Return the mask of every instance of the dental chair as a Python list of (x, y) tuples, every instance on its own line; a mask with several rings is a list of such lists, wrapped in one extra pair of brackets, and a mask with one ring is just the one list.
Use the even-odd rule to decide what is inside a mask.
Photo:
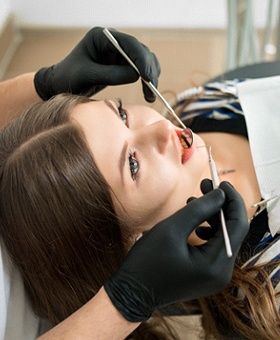
[(207, 81), (207, 82), (211, 82), (225, 80), (231, 80), (237, 78), (241, 79), (248, 78), (260, 78), (272, 76), (280, 75), (280, 60), (275, 60), (277, 61), (269, 62), (263, 62), (244, 66), (228, 71)]

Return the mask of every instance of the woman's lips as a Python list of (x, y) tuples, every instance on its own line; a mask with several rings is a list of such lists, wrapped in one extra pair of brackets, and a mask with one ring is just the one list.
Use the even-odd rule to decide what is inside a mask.
[(192, 147), (193, 141), (193, 131), (188, 128), (187, 128), (183, 130), (176, 130), (177, 135), (179, 139), (181, 146), (181, 161), (183, 165), (188, 159), (189, 159), (193, 152), (194, 148)]
[(195, 148), (191, 147), (187, 149), (183, 149), (182, 152), (182, 164), (183, 164), (190, 158), (193, 153), (194, 149)]

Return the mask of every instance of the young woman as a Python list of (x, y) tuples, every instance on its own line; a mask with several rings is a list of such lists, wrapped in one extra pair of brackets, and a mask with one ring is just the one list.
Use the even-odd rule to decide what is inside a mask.
[[(126, 105), (110, 100), (95, 102), (82, 97), (58, 96), (45, 103), (38, 104), (10, 124), (1, 132), (1, 224), (5, 243), (16, 264), (20, 267), (35, 310), (42, 317), (56, 324), (65, 318), (93, 295), (120, 264), (126, 252), (147, 230), (185, 205), (189, 196), (201, 196), (199, 184), (203, 178), (210, 177), (207, 146), (211, 145), (218, 167), (239, 190), (245, 200), (249, 218), (254, 217), (255, 210), (251, 208), (252, 202), (258, 202), (261, 198), (247, 140), (239, 135), (213, 132), (194, 134), (192, 146), (186, 149), (181, 146), (192, 138), (190, 129), (185, 131), (187, 137), (182, 137), (182, 131), (151, 108), (133, 105)], [(203, 322), (207, 336), (213, 334), (223, 338), (233, 330), (241, 336), (252, 339), (258, 334), (264, 339), (274, 339), (279, 332), (279, 317), (275, 297), (269, 278), (264, 277), (268, 290), (255, 284), (254, 269), (236, 267), (236, 273), (231, 284), (224, 293), (196, 303), (195, 308), (201, 308), (205, 317)], [(250, 300), (255, 291), (263, 293), (262, 302), (265, 309), (257, 313), (257, 306), (247, 304), (246, 297)], [(230, 312), (223, 302), (225, 296), (233, 305)], [(216, 321), (224, 321), (212, 329), (209, 325), (212, 321), (211, 316)], [(189, 241), (194, 245), (199, 239), (194, 235)], [(158, 332), (151, 330), (144, 331), (150, 335)], [(157, 335), (168, 338), (172, 335)], [(235, 310), (237, 300), (239, 310)], [(227, 169), (236, 169), (232, 173)], [(143, 334), (139, 328), (141, 339)], [(247, 161), (244, 166), (244, 156)]]
[[(136, 81), (138, 77), (134, 70), (123, 63), (118, 52), (104, 36), (102, 27), (97, 27), (90, 30), (67, 57), (57, 64), (50, 67), (45, 67), (34, 73), (23, 74), (15, 78), (0, 82), (0, 102), (1, 112), (0, 121), (1, 129), (13, 117), (17, 115), (25, 108), (40, 101), (40, 97), (45, 100), (58, 93), (69, 92), (77, 94), (85, 93), (89, 95), (95, 93), (108, 85), (126, 83)], [(226, 285), (231, 276), (235, 257), (239, 248), (237, 239), (241, 241), (245, 236), (246, 230), (246, 221), (243, 217), (233, 221), (232, 235), (235, 240), (234, 256), (229, 260), (224, 255), (217, 257), (214, 249), (204, 252), (202, 259), (199, 253), (191, 256), (193, 249), (178, 249), (177, 245), (182, 241), (175, 235), (170, 235), (167, 229), (163, 233), (159, 224), (156, 230), (162, 238), (173, 239), (173, 248), (169, 251), (174, 255), (170, 261), (171, 265), (166, 267), (162, 277), (157, 276), (156, 282), (164, 282), (168, 276), (168, 271), (171, 267), (174, 274), (174, 264), (176, 264), (177, 273), (181, 274), (181, 265), (184, 265), (186, 281), (180, 283), (185, 286), (182, 291), (176, 290), (178, 294), (169, 298), (173, 301), (190, 295), (195, 296), (206, 295), (213, 291), (217, 291), (217, 287), (208, 283), (215, 281), (220, 289)], [(90, 338), (95, 337), (121, 338), (137, 327), (138, 322), (128, 322), (127, 318), (132, 316), (126, 296), (122, 302), (128, 310), (120, 315), (102, 287), (99, 292), (87, 303), (87, 307), (82, 308), (72, 316), (52, 329), (44, 338), (62, 337), (69, 339), (86, 336), (90, 333)], [(20, 276), (16, 267), (7, 255), (1, 241), (0, 246), (0, 302), (1, 306), (0, 319), (0, 338), (15, 338), (34, 339), (38, 334), (38, 330), (43, 333), (39, 319), (32, 311)], [(141, 76), (157, 85), (160, 67), (156, 57), (149, 49), (133, 37), (115, 30), (114, 34), (140, 70)], [(186, 220), (193, 208), (185, 207), (184, 214), (174, 215), (168, 222), (180, 230), (183, 226), (186, 233), (192, 228), (192, 223), (182, 224), (182, 220)], [(149, 240), (150, 234), (133, 248), (133, 252), (121, 267), (122, 271), (133, 263), (133, 268), (139, 257), (138, 254), (143, 252), (142, 245)], [(146, 287), (150, 272), (154, 272), (152, 266), (146, 269), (140, 262), (137, 267), (140, 282)], [(145, 256), (151, 260), (153, 256), (155, 268), (158, 267), (157, 255), (163, 253), (160, 245), (155, 249), (145, 248)], [(200, 267), (205, 268), (200, 273), (200, 280), (205, 283), (196, 289), (194, 295), (193, 282), (196, 277), (194, 262), (198, 262)], [(214, 278), (209, 275), (213, 266), (217, 266), (218, 262), (221, 269), (226, 264), (231, 268), (226, 278), (220, 270)], [(130, 291), (126, 285), (122, 295), (128, 295), (128, 291), (136, 292), (130, 302), (133, 304), (135, 299), (141, 296), (139, 285), (135, 288), (132, 284)], [(211, 203), (209, 194), (207, 200), (198, 201), (203, 205), (207, 205), (208, 212), (215, 206), (222, 206), (216, 201)], [(153, 102), (155, 97), (144, 84), (143, 91), (146, 101)], [(244, 207), (240, 198), (235, 194), (234, 205), (239, 206), (242, 212)], [(170, 285), (165, 287), (164, 302), (169, 294), (173, 289)], [(161, 299), (157, 299), (156, 304), (151, 300), (150, 312), (161, 303)], [(110, 319), (106, 318), (107, 324), (100, 323), (109, 312)], [(217, 237), (213, 241), (216, 245), (220, 244), (221, 240)], [(154, 289), (155, 281), (151, 281), (149, 285), (150, 289)], [(193, 219), (193, 228), (199, 223)], [(241, 224), (244, 228), (237, 229), (236, 226)], [(226, 205), (228, 209), (232, 206), (232, 202)], [(109, 62), (105, 57), (109, 53)], [(201, 253), (205, 249), (200, 247)], [(153, 232), (152, 239), (156, 238)], [(191, 257), (193, 262), (188, 262)], [(130, 282), (126, 274), (126, 279)]]

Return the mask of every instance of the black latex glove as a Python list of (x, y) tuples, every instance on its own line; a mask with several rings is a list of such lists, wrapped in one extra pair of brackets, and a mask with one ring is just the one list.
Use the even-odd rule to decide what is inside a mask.
[[(214, 236), (217, 231), (221, 226), (220, 214), (217, 214), (217, 215), (210, 217), (207, 221), (209, 225), (210, 226), (199, 226), (195, 231), (198, 237), (199, 237), (203, 240), (208, 240)], [(205, 194), (213, 190), (213, 185), (211, 180), (209, 179), (204, 179), (201, 183), (200, 187), (203, 194)], [(188, 199), (187, 203), (189, 203), (195, 199), (197, 199), (196, 197), (192, 197)]]
[[(75, 94), (81, 94), (90, 96), (96, 93), (108, 85), (117, 85), (135, 82), (139, 77), (137, 73), (117, 50), (104, 34), (102, 27), (95, 27), (89, 31), (65, 59), (53, 66), (40, 69), (36, 74), (34, 81), (36, 90), (42, 99), (46, 100), (56, 94), (69, 92)], [(127, 34), (111, 29), (110, 31), (130, 58), (136, 65), (141, 75), (145, 80), (150, 81), (157, 87), (160, 70), (160, 65), (155, 55), (144, 45), (135, 38)], [(143, 90), (145, 98), (148, 102), (152, 102), (156, 99), (154, 95), (143, 82)]]
[[(221, 290), (228, 284), (232, 276), (234, 262), (240, 246), (248, 231), (248, 221), (245, 207), (242, 199), (235, 189), (228, 183), (220, 185), (223, 190), (217, 189), (213, 190), (202, 197), (195, 200), (175, 214), (158, 224), (142, 237), (132, 248), (117, 273), (106, 281), (104, 287), (113, 304), (128, 321), (135, 322), (140, 322), (148, 319), (156, 308), (180, 301), (186, 301), (202, 297), (208, 296)], [(193, 229), (218, 212), (223, 207), (233, 254), (231, 258), (227, 258), (222, 231), (218, 230), (215, 236), (208, 243), (201, 246), (193, 247), (185, 242)]]

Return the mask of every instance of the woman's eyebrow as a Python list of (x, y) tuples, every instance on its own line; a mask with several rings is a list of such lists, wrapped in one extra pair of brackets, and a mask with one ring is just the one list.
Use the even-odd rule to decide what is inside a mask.
[(121, 177), (122, 185), (124, 185), (124, 169), (126, 162), (126, 158), (128, 146), (128, 142), (126, 141), (122, 149), (119, 162), (119, 166)]
[(109, 107), (118, 117), (119, 119), (120, 117), (119, 112), (116, 108), (111, 102), (110, 100), (105, 99), (104, 102), (108, 108)]
[[(121, 151), (121, 153), (119, 161), (119, 169), (121, 176), (122, 185), (124, 185), (124, 169), (126, 161), (126, 157), (128, 146), (128, 145), (127, 141), (126, 141)], [(120, 120), (121, 118), (118, 111), (114, 105), (108, 100), (104, 100), (105, 104), (117, 115)]]

